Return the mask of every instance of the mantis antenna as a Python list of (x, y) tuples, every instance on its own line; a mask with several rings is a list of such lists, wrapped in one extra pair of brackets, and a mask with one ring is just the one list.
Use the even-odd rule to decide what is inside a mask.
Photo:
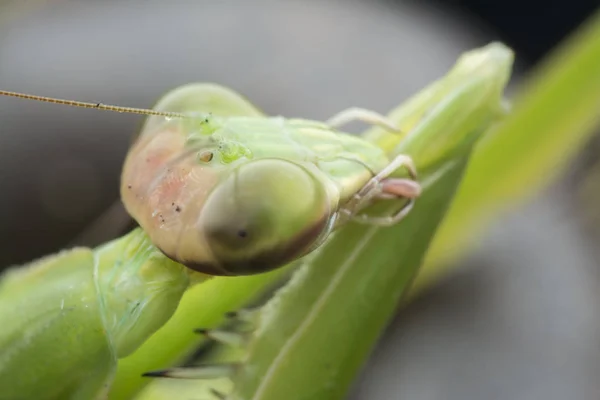
[(92, 108), (121, 113), (127, 113), (147, 115), (157, 116), (161, 116), (169, 118), (187, 118), (186, 114), (175, 112), (171, 112), (137, 108), (116, 106), (99, 103), (93, 103), (62, 99), (40, 96), (8, 91), (0, 90), (0, 95), (38, 101), (58, 104), (76, 107), (87, 108)]

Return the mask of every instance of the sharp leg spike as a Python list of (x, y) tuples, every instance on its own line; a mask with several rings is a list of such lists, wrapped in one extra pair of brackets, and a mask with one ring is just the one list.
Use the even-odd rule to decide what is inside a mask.
[(258, 313), (258, 310), (246, 309), (241, 309), (237, 311), (228, 312), (224, 315), (230, 319), (234, 319), (243, 322), (254, 322)]
[(226, 377), (232, 376), (240, 364), (207, 364), (193, 367), (174, 368), (144, 373), (142, 377), (156, 377), (180, 379), (210, 379)]
[(220, 400), (226, 400), (227, 398), (226, 394), (224, 394), (224, 393), (212, 388), (209, 389), (209, 390), (211, 394), (215, 397)]
[(240, 333), (223, 330), (216, 330), (198, 329), (194, 332), (205, 336), (210, 339), (223, 344), (238, 347), (240, 347), (245, 344), (246, 340), (246, 336)]

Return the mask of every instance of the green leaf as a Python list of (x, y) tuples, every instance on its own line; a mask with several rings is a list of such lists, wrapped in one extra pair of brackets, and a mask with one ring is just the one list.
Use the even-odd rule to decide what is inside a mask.
[(433, 243), (416, 284), (417, 289), (429, 283), (443, 274), (448, 266), (476, 243), (484, 228), (503, 211), (534, 196), (558, 177), (594, 132), (600, 121), (600, 13), (596, 13), (580, 30), (559, 47), (537, 68), (531, 71), (525, 85), (521, 86), (510, 117), (480, 144), (475, 151), (461, 187), (452, 206)]

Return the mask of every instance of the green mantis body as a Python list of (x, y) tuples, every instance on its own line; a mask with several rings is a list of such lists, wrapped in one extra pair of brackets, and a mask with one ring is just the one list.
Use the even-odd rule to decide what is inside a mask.
[(3, 326), (0, 330), (0, 399), (85, 399), (100, 398), (108, 390), (117, 359), (131, 353), (171, 316), (189, 282), (188, 272), (184, 268), (163, 256), (139, 229), (124, 237), (93, 250), (82, 248), (63, 252), (43, 259), (21, 268), (8, 271), (0, 283), (0, 320)]
[(141, 227), (121, 238), (93, 250), (83, 248), (60, 253), (8, 272), (0, 283), (0, 399), (80, 399), (101, 398), (108, 390), (117, 359), (132, 352), (170, 318), (190, 281), (201, 281), (209, 275), (239, 275), (259, 273), (282, 266), (318, 247), (334, 229), (358, 213), (376, 197), (397, 198), (406, 192), (415, 198), (419, 193), (414, 188), (402, 189), (402, 179), (386, 193), (380, 182), (398, 168), (385, 171), (391, 161), (383, 150), (368, 141), (338, 132), (325, 123), (297, 119), (267, 118), (237, 94), (219, 86), (200, 84), (178, 89), (167, 95), (155, 109), (192, 115), (184, 119), (155, 116), (149, 118), (126, 160), (122, 177), (122, 199), (128, 211)]

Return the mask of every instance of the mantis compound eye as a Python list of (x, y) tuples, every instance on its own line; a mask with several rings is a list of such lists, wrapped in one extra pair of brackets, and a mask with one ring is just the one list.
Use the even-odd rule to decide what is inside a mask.
[(203, 208), (198, 222), (198, 226), (214, 258), (214, 267), (219, 269), (223, 275), (243, 275), (259, 273), (277, 268), (305, 254), (319, 239), (328, 227), (333, 208), (326, 187), (310, 172), (300, 165), (280, 159), (262, 159), (241, 165), (221, 183), (217, 187), (210, 195)]

